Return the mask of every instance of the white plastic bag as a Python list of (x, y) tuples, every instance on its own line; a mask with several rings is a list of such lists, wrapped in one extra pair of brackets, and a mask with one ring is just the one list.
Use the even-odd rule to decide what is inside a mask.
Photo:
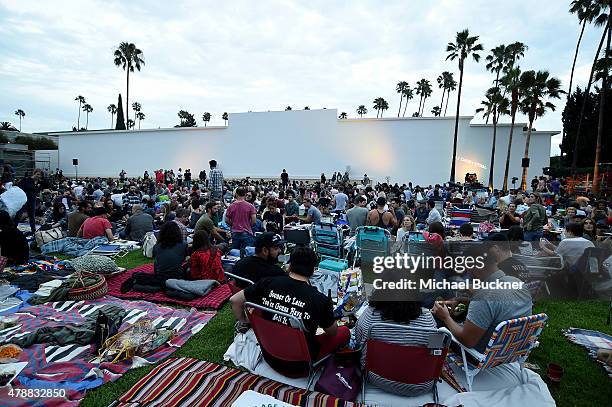
[(13, 186), (0, 195), (0, 200), (4, 205), (5, 209), (9, 214), (12, 219), (20, 209), (24, 206), (27, 201), (27, 197), (24, 191), (20, 188), (16, 186)]

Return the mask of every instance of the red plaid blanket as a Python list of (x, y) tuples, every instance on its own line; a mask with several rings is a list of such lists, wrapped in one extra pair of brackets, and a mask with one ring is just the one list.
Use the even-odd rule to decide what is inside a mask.
[(113, 277), (107, 278), (108, 288), (108, 294), (117, 297), (127, 299), (136, 299), (149, 301), (159, 303), (168, 303), (184, 305), (200, 309), (212, 309), (217, 310), (230, 298), (231, 294), (230, 288), (227, 284), (223, 284), (213, 290), (204, 297), (195, 299), (191, 301), (187, 301), (171, 298), (167, 296), (162, 292), (156, 293), (145, 293), (132, 291), (125, 293), (121, 293), (120, 288), (123, 282), (132, 276), (132, 274), (137, 272), (148, 273), (153, 273), (153, 264), (148, 264), (132, 269)]

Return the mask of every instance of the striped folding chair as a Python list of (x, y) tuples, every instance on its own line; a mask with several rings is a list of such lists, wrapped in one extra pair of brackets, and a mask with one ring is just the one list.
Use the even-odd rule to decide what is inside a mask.
[[(539, 345), (538, 338), (548, 319), (547, 314), (541, 313), (534, 315), (503, 321), (498, 324), (489, 341), (484, 353), (480, 353), (471, 348), (467, 348), (453, 337), (453, 341), (460, 346), (461, 354), (450, 351), (447, 356), (453, 363), (462, 368), (465, 373), (469, 391), (472, 391), (473, 378), (483, 369), (490, 368), (503, 364), (516, 362), (520, 364), (521, 370), (530, 352)], [(478, 364), (471, 363), (467, 357), (468, 353)]]
[(450, 216), (450, 226), (459, 227), (464, 223), (470, 222), (470, 218), (472, 213), (472, 209), (459, 208), (455, 206), (450, 210), (449, 218)]

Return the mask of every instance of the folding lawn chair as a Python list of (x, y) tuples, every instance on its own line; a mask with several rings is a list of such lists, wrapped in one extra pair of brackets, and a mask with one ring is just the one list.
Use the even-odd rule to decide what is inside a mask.
[[(258, 342), (262, 349), (269, 355), (284, 362), (301, 362), (308, 366), (308, 377), (307, 390), (309, 390), (315, 377), (316, 369), (321, 366), (323, 362), (329, 358), (331, 354), (324, 357), (318, 360), (314, 360), (310, 353), (305, 336), (306, 329), (301, 319), (289, 314), (278, 311), (253, 303), (247, 302), (245, 308), (249, 320)], [(291, 326), (265, 319), (262, 315), (263, 312), (269, 313), (282, 318), (286, 321), (291, 324)]]
[[(530, 352), (539, 345), (538, 339), (548, 319), (546, 314), (542, 313), (534, 315), (502, 321), (496, 327), (483, 354), (471, 348), (467, 348), (453, 337), (453, 342), (460, 346), (461, 356), (451, 350), (448, 354), (448, 358), (455, 364), (463, 369), (466, 376), (469, 391), (472, 391), (473, 378), (483, 369), (490, 368), (503, 364), (517, 362), (519, 363), (521, 370)], [(474, 364), (469, 361), (466, 354), (468, 354), (479, 363)], [(451, 333), (445, 328), (440, 328), (446, 332)]]
[(316, 225), (311, 229), (312, 237), (315, 245), (315, 249), (318, 254), (338, 258), (342, 258), (343, 250), (343, 234), (340, 228), (332, 223), (321, 223), (320, 225)]
[(253, 285), (255, 283), (254, 282), (248, 279), (229, 272), (225, 272), (226, 280), (229, 286), (232, 293), (232, 295), (237, 293), (238, 292), (242, 291), (242, 288), (238, 287), (234, 282), (239, 281), (245, 284), (249, 285)]
[(427, 345), (403, 345), (385, 342), (381, 340), (373, 339), (367, 339), (367, 350), (362, 385), (362, 402), (365, 403), (365, 389), (369, 371), (385, 379), (405, 384), (421, 384), (433, 381), (433, 395), (434, 403), (438, 403), (437, 385), (451, 342), (451, 335), (441, 330), (424, 328), (410, 327), (405, 325), (390, 323), (374, 323), (369, 329), (368, 338), (372, 338), (372, 331), (376, 328), (395, 328), (427, 335)]
[(391, 235), (388, 230), (374, 226), (361, 226), (356, 229), (356, 253), (353, 260), (354, 266), (358, 258), (362, 261), (370, 261), (377, 256), (386, 256), (390, 254), (390, 247), (389, 243)]
[(550, 290), (546, 281), (548, 279), (557, 273), (562, 271), (564, 269), (565, 265), (563, 257), (557, 255), (549, 256), (532, 256), (517, 254), (513, 254), (514, 258), (522, 263), (527, 267), (529, 274), (524, 281), (529, 282), (533, 282), (540, 281), (549, 296), (550, 294)]

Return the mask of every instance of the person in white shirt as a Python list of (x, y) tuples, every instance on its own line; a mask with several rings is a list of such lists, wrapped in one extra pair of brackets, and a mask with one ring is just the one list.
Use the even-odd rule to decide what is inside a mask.
[(73, 188), (74, 193), (76, 198), (80, 200), (82, 199), (82, 194), (84, 189), (83, 185), (79, 183), (76, 187)]
[(562, 240), (556, 248), (549, 240), (541, 240), (541, 247), (543, 251), (550, 255), (561, 255), (570, 268), (573, 267), (583, 254), (587, 247), (595, 247), (593, 243), (583, 237), (583, 224), (576, 222), (569, 222), (565, 228), (565, 232), (566, 238)]
[(441, 222), (442, 218), (440, 213), (435, 207), (435, 201), (431, 200), (430, 199), (427, 203), (427, 205), (429, 210), (429, 214), (426, 221), (427, 224), (430, 225), (435, 222)]
[(333, 212), (334, 211), (339, 211), (337, 212), (343, 211), (345, 210), (349, 199), (347, 195), (344, 193), (344, 189), (341, 185), (339, 188), (339, 192), (338, 193), (334, 195), (332, 202), (334, 206)]

